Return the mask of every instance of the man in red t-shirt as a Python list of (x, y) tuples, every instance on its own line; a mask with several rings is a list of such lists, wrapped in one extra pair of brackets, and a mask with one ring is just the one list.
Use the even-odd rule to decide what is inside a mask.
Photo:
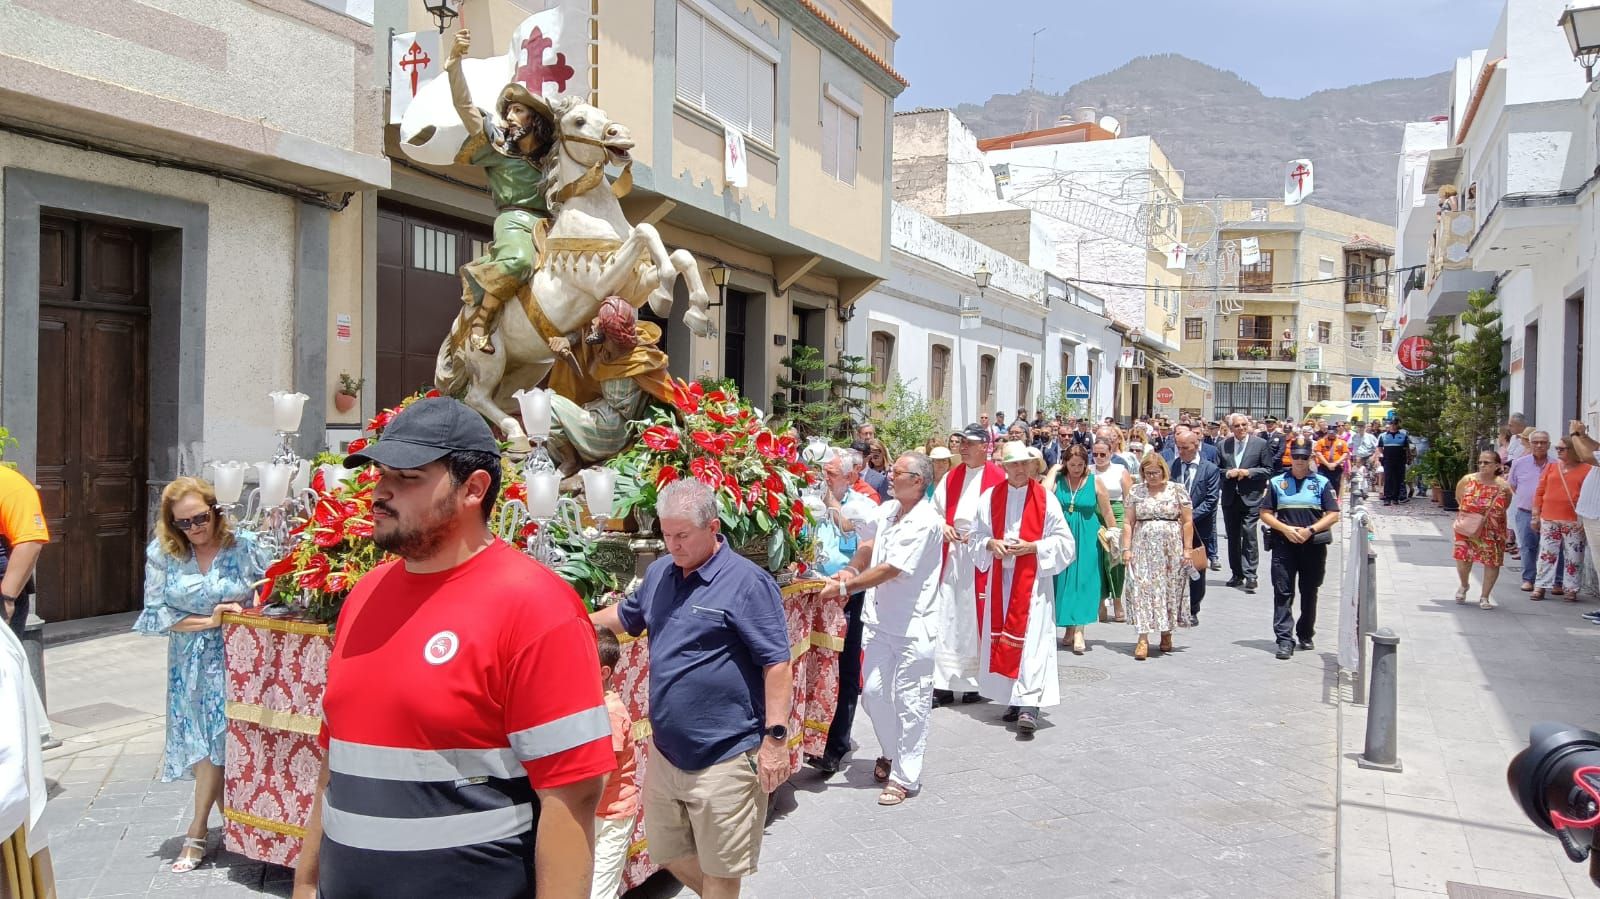
[(520, 897), (588, 895), (593, 865), (594, 821), (605, 778), (616, 766), (593, 629), (575, 592), (555, 574), (494, 537), (486, 523), (498, 493), (501, 459), (485, 420), (452, 398), (419, 400), (398, 415), (378, 441), (343, 460), (346, 468), (377, 464), (380, 476), (374, 496), (374, 542), (400, 559), (380, 565), (358, 582), (341, 610), (329, 667), (319, 742), (326, 751), (295, 880), (295, 899), (414, 896)]

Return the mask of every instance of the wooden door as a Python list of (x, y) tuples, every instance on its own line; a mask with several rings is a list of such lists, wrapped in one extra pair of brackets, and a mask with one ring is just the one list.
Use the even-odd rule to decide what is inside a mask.
[(386, 206), (379, 209), (377, 244), (378, 307), (376, 334), (375, 402), (379, 408), (390, 408), (409, 395), (433, 383), (437, 353), (463, 303), (458, 268), (472, 259), (492, 239), (488, 227), (471, 224), (412, 209)]
[(147, 539), (145, 484), (147, 473), (148, 234), (132, 228), (46, 216), (41, 219), (37, 479), (52, 541), (41, 557), (39, 572), (39, 614), (47, 620), (66, 620), (133, 610), (142, 604), (143, 549)]

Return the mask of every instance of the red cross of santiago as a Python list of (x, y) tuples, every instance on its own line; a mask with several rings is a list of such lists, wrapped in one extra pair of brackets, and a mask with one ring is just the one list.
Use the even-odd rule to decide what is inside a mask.
[(1304, 181), (1311, 176), (1311, 171), (1305, 164), (1299, 164), (1291, 172), (1289, 176), (1295, 180), (1297, 191), (1303, 192), (1304, 188)]
[(431, 59), (420, 46), (418, 42), (414, 41), (398, 64), (404, 70), (409, 69), (411, 94), (414, 98), (418, 90), (419, 71), (431, 64)]

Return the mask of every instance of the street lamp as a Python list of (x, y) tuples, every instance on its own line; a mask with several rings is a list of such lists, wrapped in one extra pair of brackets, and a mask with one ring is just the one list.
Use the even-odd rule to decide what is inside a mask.
[(1573, 57), (1585, 70), (1586, 81), (1593, 82), (1593, 68), (1600, 55), (1600, 6), (1590, 5), (1576, 8), (1569, 6), (1563, 12), (1557, 24), (1565, 31)]
[(981, 296), (991, 282), (992, 274), (984, 262), (980, 262), (978, 267), (973, 273), (973, 277)]
[(427, 11), (434, 19), (441, 35), (459, 15), (458, 7), (463, 0), (424, 0), (424, 6)]
[(708, 307), (719, 307), (725, 304), (726, 288), (731, 275), (731, 269), (725, 264), (720, 261), (710, 268), (710, 274), (715, 285), (719, 290), (718, 302), (708, 304)]

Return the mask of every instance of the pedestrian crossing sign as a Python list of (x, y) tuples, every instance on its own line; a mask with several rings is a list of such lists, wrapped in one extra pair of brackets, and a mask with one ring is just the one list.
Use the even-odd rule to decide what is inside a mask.
[(1358, 404), (1375, 404), (1380, 402), (1382, 393), (1379, 377), (1351, 377), (1351, 402)]
[(1067, 399), (1086, 400), (1090, 398), (1092, 378), (1086, 375), (1070, 375), (1067, 379), (1065, 394)]

